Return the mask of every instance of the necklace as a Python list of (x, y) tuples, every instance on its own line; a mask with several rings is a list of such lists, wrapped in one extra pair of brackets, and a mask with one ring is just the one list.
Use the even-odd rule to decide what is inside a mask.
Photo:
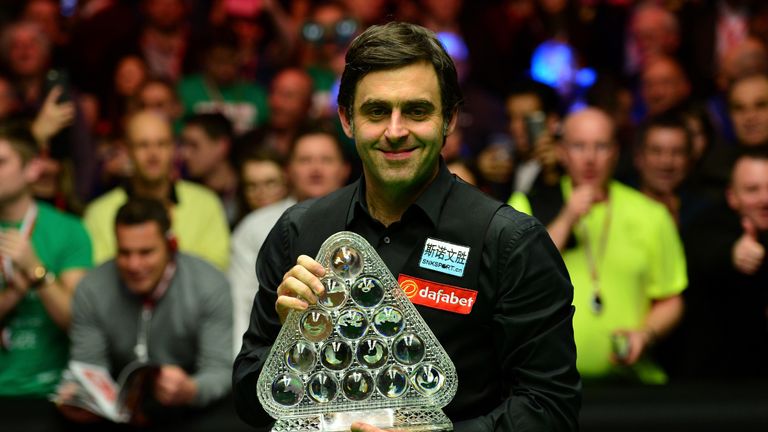
[(592, 297), (590, 302), (591, 308), (594, 314), (598, 315), (604, 310), (604, 305), (601, 293), (598, 265), (604, 256), (608, 240), (611, 221), (611, 203), (608, 199), (606, 206), (605, 217), (603, 221), (601, 233), (598, 242), (597, 250), (593, 254), (592, 243), (587, 225), (583, 220), (579, 221), (579, 227), (582, 232), (584, 247), (584, 251), (589, 269), (590, 277), (592, 284)]

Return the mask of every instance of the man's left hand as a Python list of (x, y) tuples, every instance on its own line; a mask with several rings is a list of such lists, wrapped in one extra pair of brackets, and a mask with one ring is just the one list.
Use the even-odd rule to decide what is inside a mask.
[(613, 357), (613, 361), (619, 364), (630, 366), (636, 363), (653, 342), (654, 338), (653, 333), (649, 330), (620, 330), (615, 333), (623, 335), (627, 338), (629, 348), (627, 357), (621, 358), (617, 357), (614, 353)]
[(154, 394), (157, 401), (164, 405), (171, 406), (177, 406), (186, 405), (192, 402), (197, 393), (197, 384), (184, 370), (177, 366), (173, 365), (166, 365), (161, 367), (160, 371), (155, 383)]

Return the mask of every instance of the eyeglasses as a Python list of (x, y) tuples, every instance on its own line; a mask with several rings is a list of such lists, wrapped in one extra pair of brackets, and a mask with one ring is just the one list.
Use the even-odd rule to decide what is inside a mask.
[(314, 21), (307, 21), (302, 28), (302, 37), (309, 42), (316, 44), (327, 42), (335, 42), (336, 44), (343, 45), (347, 44), (353, 37), (358, 28), (358, 24), (353, 18), (346, 18), (329, 25), (325, 25)]

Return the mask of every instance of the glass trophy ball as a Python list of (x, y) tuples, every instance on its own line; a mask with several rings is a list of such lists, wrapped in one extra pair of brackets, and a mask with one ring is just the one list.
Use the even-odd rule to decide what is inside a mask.
[(373, 324), (376, 331), (381, 335), (387, 337), (393, 337), (400, 333), (404, 327), (404, 318), (401, 311), (391, 306), (384, 306), (376, 311), (373, 318)]
[(325, 344), (321, 350), (320, 359), (321, 357), (321, 364), (328, 369), (338, 371), (345, 369), (351, 364), (353, 357), (352, 350), (347, 342), (339, 341), (333, 341)]
[(293, 406), (297, 404), (301, 401), (304, 392), (302, 380), (297, 376), (293, 374), (281, 374), (272, 382), (271, 392), (273, 399), (279, 404), (285, 406)]
[(320, 280), (326, 291), (318, 298), (318, 304), (323, 307), (329, 309), (336, 309), (343, 305), (346, 300), (347, 296), (345, 285), (345, 283), (341, 278), (330, 276), (326, 276)]
[(332, 321), (329, 315), (325, 312), (318, 310), (310, 310), (305, 312), (300, 321), (300, 331), (302, 336), (306, 339), (312, 342), (320, 342), (328, 338), (332, 331), (333, 327)]
[(344, 337), (352, 340), (361, 338), (365, 334), (368, 325), (368, 321), (365, 314), (361, 310), (355, 309), (347, 309), (340, 314), (337, 321), (336, 327), (340, 335)]
[(351, 297), (356, 303), (362, 307), (369, 308), (378, 305), (384, 297), (384, 288), (382, 284), (378, 279), (371, 277), (362, 277), (354, 282), (351, 289)]
[(334, 251), (331, 257), (331, 265), (334, 273), (344, 278), (354, 278), (362, 272), (363, 268), (363, 261), (359, 251), (354, 248), (347, 246), (342, 246)]
[(367, 399), (372, 394), (374, 387), (373, 378), (368, 372), (362, 369), (354, 369), (347, 372), (342, 379), (342, 390), (344, 394), (349, 400), (356, 401), (361, 401)]
[(425, 347), (423, 342), (417, 335), (410, 333), (402, 334), (394, 340), (392, 351), (395, 358), (399, 363), (406, 365), (413, 365), (421, 361), (425, 355)]
[(374, 369), (378, 369), (386, 364), (388, 351), (387, 346), (384, 342), (378, 339), (365, 339), (358, 344), (357, 351), (357, 359), (360, 364), (368, 368)]
[(304, 341), (297, 341), (286, 353), (286, 365), (297, 372), (309, 373), (313, 368), (316, 360), (316, 354), (312, 345)]
[(397, 398), (405, 394), (408, 387), (408, 381), (406, 373), (400, 366), (393, 365), (380, 372), (377, 377), (377, 388), (382, 395), (389, 398)]
[(433, 395), (442, 388), (444, 381), (444, 375), (438, 368), (428, 363), (419, 366), (415, 369), (412, 376), (413, 384), (418, 391), (427, 396)]
[(325, 372), (318, 372), (310, 377), (307, 387), (308, 395), (312, 400), (318, 403), (328, 403), (334, 399), (338, 391), (338, 385), (331, 375)]

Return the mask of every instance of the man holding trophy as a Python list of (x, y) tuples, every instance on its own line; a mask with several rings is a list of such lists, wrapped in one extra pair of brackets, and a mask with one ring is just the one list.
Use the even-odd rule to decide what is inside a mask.
[[(373, 26), (356, 38), (348, 51), (338, 97), (339, 114), (345, 133), (354, 140), (365, 171), (360, 180), (326, 197), (305, 201), (287, 210), (270, 233), (258, 257), (256, 271), (260, 284), (242, 349), (235, 362), (233, 379), (238, 414), (255, 427), (270, 423), (257, 398), (257, 379), (289, 310), (302, 311), (316, 304), (323, 294), (325, 267), (310, 257), (315, 255), (324, 239), (341, 230), (360, 234), (378, 253), (454, 363), (459, 383), (455, 398), (443, 409), (457, 431), (576, 430), (581, 384), (575, 365), (576, 354), (572, 328), (572, 286), (559, 254), (543, 226), (535, 220), (493, 200), (450, 174), (439, 155), (446, 136), (455, 130), (461, 97), (453, 62), (431, 32), (416, 25), (394, 22), (381, 26)], [(382, 429), (363, 422), (353, 422), (352, 431), (374, 432)]]

